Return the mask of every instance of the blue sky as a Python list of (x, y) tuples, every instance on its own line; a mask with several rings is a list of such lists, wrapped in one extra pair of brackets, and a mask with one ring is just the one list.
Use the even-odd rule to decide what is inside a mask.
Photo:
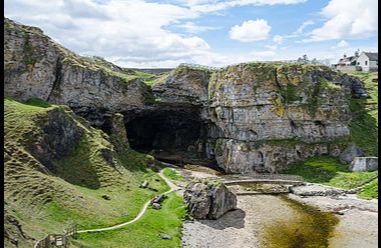
[(101, 56), (119, 65), (127, 67), (173, 67), (181, 63), (195, 63), (214, 66), (221, 66), (240, 62), (296, 59), (306, 53), (310, 58), (327, 59), (334, 63), (343, 54), (351, 54), (358, 49), (365, 51), (377, 51), (378, 41), (378, 23), (377, 0), (203, 0), (169, 0), (165, 1), (139, 0), (5, 0), (5, 16), (19, 22), (40, 27), (48, 35), (66, 47), (82, 55), (96, 55)]

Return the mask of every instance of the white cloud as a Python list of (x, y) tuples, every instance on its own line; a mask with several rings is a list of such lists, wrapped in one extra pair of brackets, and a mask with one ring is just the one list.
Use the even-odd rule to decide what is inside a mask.
[(258, 59), (259, 57), (259, 60), (264, 59), (271, 59), (277, 54), (273, 51), (258, 51), (260, 52), (256, 52), (255, 54)]
[(301, 26), (299, 27), (295, 33), (298, 34), (299, 34), (303, 33), (304, 29), (309, 26), (315, 24), (313, 21), (309, 20), (304, 22), (303, 22)]
[(348, 42), (344, 41), (346, 40), (341, 40), (337, 45), (336, 47), (341, 48), (348, 47), (349, 46)]
[(217, 27), (207, 26), (198, 25), (193, 22), (188, 21), (188, 22), (181, 24), (175, 25), (176, 27), (183, 28), (186, 32), (191, 33), (196, 33), (205, 32), (205, 31), (221, 29), (221, 27)]
[(249, 5), (272, 5), (283, 4), (285, 5), (303, 3), (307, 1), (308, 0), (240, 0), (218, 1), (212, 0), (206, 1), (202, 1), (204, 0), (199, 1), (195, 0), (197, 1), (182, 1), (188, 6), (192, 9), (198, 12), (206, 13), (209, 12), (214, 12), (223, 10), (234, 7)]
[[(253, 5), (294, 4), (305, 2), (306, 0), (171, 0), (162, 1), (142, 0), (56, 0), (52, 1), (40, 0), (6, 0), (4, 12), (7, 17), (27, 25), (37, 26), (43, 29), (45, 33), (66, 47), (82, 55), (97, 55), (123, 66), (133, 66), (146, 67), (166, 65), (175, 66), (182, 62), (188, 62), (199, 63), (203, 61), (218, 64), (230, 59), (226, 56), (221, 54), (213, 53), (208, 43), (196, 34), (201, 32), (220, 28), (195, 24), (195, 20), (202, 15), (238, 6)], [(168, 31), (169, 26), (176, 26), (185, 29), (180, 32)]]
[(83, 55), (98, 55), (108, 59), (123, 58), (124, 65), (140, 64), (141, 66), (150, 65), (154, 63), (161, 63), (174, 62), (173, 66), (208, 52), (210, 48), (206, 41), (195, 35), (185, 35), (168, 31), (164, 27), (189, 19), (200, 16), (190, 9), (168, 4), (150, 3), (140, 0), (112, 0), (101, 3), (97, 3), (91, 0), (61, 0), (54, 1), (34, 0), (33, 2), (25, 0), (7, 0), (5, 4), (5, 16), (28, 25), (32, 25), (40, 27), (50, 36), (68, 48)]
[(273, 42), (277, 44), (282, 44), (283, 40), (283, 37), (279, 35), (275, 35), (273, 38)]
[(311, 37), (304, 41), (320, 41), (336, 39), (367, 38), (377, 33), (378, 29), (378, 0), (353, 0), (349, 1), (345, 0), (331, 0), (326, 7), (325, 6), (320, 14), (328, 20), (320, 27), (312, 30)]
[(270, 31), (271, 30), (271, 26), (269, 26), (266, 20), (262, 19), (259, 19), (255, 20), (249, 20), (244, 22), (240, 25), (236, 25), (231, 28), (229, 32), (229, 35), (231, 39), (238, 40), (242, 42), (251, 42), (263, 40), (267, 39)]

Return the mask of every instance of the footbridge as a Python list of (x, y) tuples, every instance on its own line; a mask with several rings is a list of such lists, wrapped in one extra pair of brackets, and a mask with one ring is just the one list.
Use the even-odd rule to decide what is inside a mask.
[(306, 184), (303, 178), (303, 177), (295, 175), (281, 174), (253, 174), (249, 175), (245, 174), (246, 175), (228, 175), (220, 177), (219, 180), (222, 180), (224, 184), (228, 186), (233, 185), (257, 184), (267, 184), (286, 185), (290, 185), (295, 186), (304, 185)]

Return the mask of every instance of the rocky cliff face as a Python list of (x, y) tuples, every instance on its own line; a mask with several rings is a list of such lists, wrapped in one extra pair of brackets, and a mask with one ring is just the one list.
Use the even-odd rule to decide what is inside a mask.
[(140, 107), (144, 105), (147, 86), (130, 71), (122, 69), (99, 58), (87, 58), (76, 55), (53, 41), (39, 29), (18, 24), (5, 18), (4, 41), (4, 65), (5, 75), (4, 79), (5, 89), (5, 94), (20, 100), (25, 100), (35, 96), (53, 103), (68, 105), (73, 108), (83, 112), (95, 109), (107, 109), (115, 112), (135, 107)]
[(131, 129), (127, 131), (132, 147), (143, 147), (147, 149), (163, 150), (172, 144), (172, 148), (181, 147), (181, 151), (193, 158), (203, 158), (216, 161), (219, 167), (230, 173), (261, 172), (275, 172), (293, 162), (314, 155), (329, 154), (338, 156), (345, 147), (349, 137), (348, 125), (351, 119), (348, 98), (361, 98), (367, 96), (362, 84), (358, 79), (336, 72), (325, 66), (316, 66), (296, 64), (256, 63), (234, 65), (217, 70), (181, 66), (162, 76), (154, 76), (150, 78), (152, 87), (144, 83), (149, 81), (135, 71), (121, 68), (99, 58), (85, 58), (74, 54), (55, 43), (38, 29), (17, 24), (5, 18), (5, 94), (22, 101), (34, 96), (55, 103), (66, 104), (96, 125), (105, 127), (107, 116), (116, 112), (122, 112), (125, 116), (125, 124)]

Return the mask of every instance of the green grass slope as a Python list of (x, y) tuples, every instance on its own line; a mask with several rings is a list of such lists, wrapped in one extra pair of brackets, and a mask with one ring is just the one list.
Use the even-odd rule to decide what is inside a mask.
[[(19, 221), (24, 232), (33, 238), (18, 243), (20, 247), (31, 247), (35, 239), (40, 239), (49, 233), (62, 233), (64, 227), (72, 222), (78, 223), (78, 229), (86, 229), (113, 225), (133, 219), (145, 202), (158, 193), (166, 191), (168, 187), (158, 175), (147, 167), (147, 163), (151, 163), (154, 158), (123, 148), (121, 152), (116, 152), (112, 143), (113, 139), (101, 131), (91, 127), (82, 119), (74, 115), (72, 111), (64, 106), (55, 106), (36, 99), (23, 103), (18, 102), (11, 99), (5, 99), (4, 104), (5, 128), (4, 163), (5, 208), (9, 214)], [(42, 123), (49, 120), (49, 115), (53, 112), (57, 112), (63, 117), (75, 123), (76, 127), (82, 131), (81, 137), (68, 156), (53, 161), (49, 168), (37, 158), (31, 154), (31, 148), (37, 150), (42, 147), (44, 130)], [(142, 190), (139, 186), (143, 180), (149, 181), (149, 188)], [(10, 230), (14, 227), (9, 225), (6, 229)], [(103, 197), (108, 196), (109, 200)]]
[[(182, 226), (182, 221), (185, 217), (186, 213), (182, 198), (174, 193), (171, 193), (166, 200), (165, 199), (160, 210), (156, 210), (150, 207), (142, 218), (138, 221), (132, 224), (122, 228), (105, 232), (89, 233), (80, 234), (79, 237), (72, 242), (79, 247), (90, 247), (99, 248), (103, 247), (124, 248), (160, 248), (164, 247), (173, 248), (182, 247), (181, 244), (180, 230)], [(172, 239), (163, 239), (157, 235), (160, 234), (166, 234), (171, 235)]]

